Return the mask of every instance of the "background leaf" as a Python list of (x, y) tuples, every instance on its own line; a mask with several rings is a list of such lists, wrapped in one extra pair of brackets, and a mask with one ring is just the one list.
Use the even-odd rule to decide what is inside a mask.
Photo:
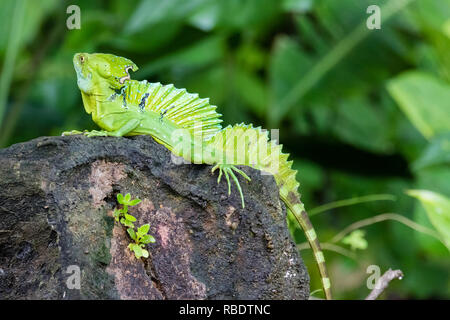
[(432, 166), (447, 164), (450, 164), (450, 130), (444, 134), (439, 135), (433, 138), (430, 143), (419, 158), (412, 165), (415, 170), (417, 170)]
[(408, 194), (420, 200), (426, 211), (430, 220), (438, 232), (441, 234), (446, 245), (450, 249), (450, 199), (440, 194), (426, 190), (409, 190)]
[(389, 91), (403, 111), (417, 128), (426, 138), (430, 138), (436, 135), (450, 130), (450, 85), (428, 74), (414, 71), (406, 73), (392, 80), (388, 86)]
[(342, 243), (346, 244), (350, 246), (352, 250), (357, 250), (355, 249), (363, 250), (367, 249), (368, 245), (368, 244), (365, 238), (364, 239), (365, 232), (361, 230), (356, 230), (352, 232), (349, 235), (342, 239)]

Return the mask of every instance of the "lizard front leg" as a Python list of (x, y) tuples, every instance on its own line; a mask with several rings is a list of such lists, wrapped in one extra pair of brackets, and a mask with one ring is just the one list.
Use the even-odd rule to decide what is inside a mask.
[(140, 120), (136, 119), (132, 119), (128, 121), (123, 125), (123, 126), (116, 130), (112, 131), (101, 130), (83, 131), (74, 130), (70, 131), (66, 131), (61, 134), (64, 136), (69, 135), (73, 135), (82, 134), (88, 136), (86, 137), (103, 136), (116, 136), (116, 137), (125, 135), (132, 131), (139, 126), (140, 122)]
[(118, 129), (113, 131), (99, 130), (94, 130), (87, 132), (82, 133), (88, 137), (101, 136), (111, 136), (120, 137), (125, 135), (132, 131), (139, 126), (141, 120), (137, 119), (131, 119)]
[(61, 136), (75, 135), (82, 134), (87, 131), (82, 132), (84, 131), (74, 130), (70, 130), (72, 131), (65, 131), (61, 133)]

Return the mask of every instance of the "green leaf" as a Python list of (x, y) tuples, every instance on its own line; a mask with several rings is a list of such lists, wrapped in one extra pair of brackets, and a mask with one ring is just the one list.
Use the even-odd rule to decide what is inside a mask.
[(176, 51), (176, 52), (163, 56), (162, 58), (153, 60), (147, 64), (143, 65), (138, 71), (139, 77), (145, 77), (152, 75), (165, 69), (189, 70), (202, 67), (215, 62), (222, 58), (223, 52), (225, 49), (225, 41), (222, 36), (212, 36), (206, 38), (191, 45)]
[(416, 128), (421, 132), (423, 136), (429, 139), (436, 135), (450, 130), (450, 114), (449, 110), (450, 92), (450, 85), (431, 75), (422, 72), (412, 71), (403, 74), (388, 82), (388, 90), (399, 106)]
[(128, 203), (129, 206), (133, 206), (138, 204), (142, 201), (141, 200), (137, 198), (133, 200)]
[(450, 163), (450, 131), (442, 135), (437, 136), (432, 139), (427, 147), (420, 157), (420, 158), (415, 161), (412, 166), (414, 170), (422, 169), (427, 167)]
[(134, 228), (134, 224), (133, 223), (129, 221), (124, 218), (121, 218), (120, 221), (123, 225), (130, 228)]
[(121, 210), (117, 209), (114, 209), (113, 214), (114, 217), (117, 222), (119, 221), (121, 214), (122, 213)]
[(206, 4), (208, 4), (209, 0), (192, 0), (188, 1), (182, 0), (166, 0), (162, 1), (158, 0), (142, 0), (134, 12), (125, 27), (125, 34), (131, 34), (137, 32), (152, 25), (163, 22), (173, 22), (184, 19), (195, 13)]
[[(269, 76), (272, 104), (278, 106), (279, 101), (282, 101), (285, 96), (294, 89), (295, 84), (299, 81), (299, 77), (305, 74), (312, 64), (311, 58), (304, 52), (301, 49), (297, 42), (285, 36), (279, 36), (274, 45), (274, 50), (269, 65)], [(284, 110), (279, 110), (278, 107), (268, 108), (268, 115), (279, 119), (283, 118), (281, 114)]]
[[(330, 33), (334, 35), (340, 41), (333, 46), (329, 48), (325, 54), (315, 61), (315, 62), (304, 75), (298, 70), (297, 80), (295, 85), (291, 85), (287, 93), (279, 99), (272, 99), (267, 119), (269, 126), (278, 127), (280, 122), (294, 107), (298, 107), (303, 98), (334, 68), (352, 53), (355, 52), (354, 48), (359, 44), (368, 36), (373, 34), (372, 30), (368, 29), (366, 23), (367, 16), (365, 13), (364, 3), (357, 1), (352, 1), (352, 5), (348, 7), (354, 9), (360, 7), (359, 14), (364, 14), (364, 17), (358, 26), (353, 25), (351, 32), (342, 33), (342, 21), (345, 20), (353, 24), (352, 19), (348, 19), (349, 15), (348, 11), (342, 9), (342, 1), (320, 1), (324, 9), (329, 13), (331, 6), (337, 7), (339, 12), (345, 12), (345, 18), (341, 19), (331, 18), (330, 14), (321, 23), (326, 25)], [(381, 7), (383, 24), (385, 22), (414, 0), (404, 0), (402, 1), (389, 1)], [(346, 79), (345, 76), (340, 75), (341, 79)], [(355, 69), (353, 70), (351, 76), (354, 76)], [(292, 70), (297, 70), (294, 65)]]
[(282, 6), (285, 11), (297, 13), (303, 13), (309, 11), (310, 11), (313, 6), (313, 0), (283, 0), (282, 2)]
[[(20, 46), (21, 47), (30, 43), (39, 35), (39, 27), (44, 19), (50, 15), (58, 6), (58, 1), (53, 0), (40, 2), (32, 1), (2, 0), (4, 1), (0, 1), (0, 28), (3, 32), (0, 36), (0, 53), (8, 46), (8, 38), (11, 38), (15, 28), (18, 35), (17, 40)], [(23, 20), (19, 18), (14, 10), (16, 10), (15, 6), (21, 5), (20, 2), (25, 4), (23, 15)]]
[(117, 200), (119, 204), (123, 204), (124, 202), (124, 198), (122, 194), (120, 193), (118, 193), (117, 196)]
[(443, 195), (427, 190), (408, 190), (407, 194), (420, 200), (421, 204), (425, 209), (430, 220), (433, 225), (442, 237), (444, 242), (450, 251), (450, 199)]
[(211, 31), (216, 25), (218, 21), (220, 10), (218, 2), (210, 1), (209, 4), (192, 15), (189, 19), (189, 23), (199, 29), (205, 32)]
[(125, 215), (126, 220), (133, 222), (136, 221), (136, 218), (133, 216), (129, 214), (125, 214), (124, 217)]
[(151, 235), (145, 234), (147, 235), (143, 235), (140, 241), (142, 243), (146, 244), (151, 243), (155, 243), (155, 238)]
[(133, 250), (135, 254), (136, 258), (138, 258), (138, 259), (143, 256), (143, 250), (140, 246), (135, 244), (133, 247)]
[(143, 236), (143, 235), (147, 234), (148, 230), (149, 231), (150, 226), (149, 224), (145, 224), (141, 226), (138, 229), (137, 233), (139, 236)]
[(347, 236), (346, 237), (342, 239), (342, 243), (349, 245), (350, 245), (351, 249), (354, 250), (358, 249), (363, 250), (367, 249), (368, 245), (368, 241), (364, 238), (365, 232), (362, 230), (355, 230)]
[(149, 252), (145, 249), (140, 250), (142, 251), (142, 255), (144, 258), (148, 258), (149, 256)]
[(133, 240), (136, 240), (136, 234), (134, 230), (135, 229), (129, 228), (128, 227), (127, 231), (130, 236)]
[(219, 19), (217, 27), (226, 29), (251, 30), (256, 30), (271, 26), (281, 12), (281, 5), (280, 1), (268, 0), (248, 0), (244, 1), (238, 0), (228, 0), (224, 1), (217, 1), (219, 4)]
[(255, 73), (247, 72), (243, 70), (237, 70), (235, 78), (235, 89), (239, 94), (241, 98), (245, 101), (255, 114), (262, 117), (264, 114), (267, 107), (268, 96), (263, 82), (259, 79)]
[(338, 107), (334, 115), (333, 130), (339, 139), (361, 148), (374, 152), (388, 152), (392, 144), (392, 138), (389, 134), (391, 129), (388, 122), (388, 118), (383, 106), (379, 103), (372, 105), (367, 97), (363, 95), (356, 95), (345, 100), (341, 103), (337, 103)]
[(129, 204), (129, 202), (131, 199), (131, 194), (129, 193), (128, 192), (125, 196), (124, 200), (126, 204)]

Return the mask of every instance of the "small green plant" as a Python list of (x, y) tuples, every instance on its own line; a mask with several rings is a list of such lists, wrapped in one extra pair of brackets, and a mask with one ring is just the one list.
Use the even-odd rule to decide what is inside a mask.
[(352, 232), (347, 236), (342, 239), (341, 242), (350, 246), (352, 251), (359, 249), (359, 250), (363, 250), (367, 249), (368, 245), (368, 243), (364, 236), (365, 236), (365, 231), (358, 229)]
[(127, 232), (131, 238), (135, 242), (131, 242), (128, 246), (129, 249), (134, 252), (137, 259), (140, 259), (141, 257), (148, 258), (149, 254), (145, 248), (146, 244), (156, 242), (153, 236), (148, 234), (150, 226), (150, 224), (145, 224), (141, 226), (135, 231), (134, 221), (135, 223), (136, 219), (134, 216), (128, 213), (128, 207), (133, 206), (138, 204), (142, 201), (137, 198), (132, 200), (129, 192), (124, 197), (120, 192), (117, 196), (118, 203), (122, 205), (122, 209), (114, 209), (113, 215), (116, 222), (119, 222), (127, 228)]
[(124, 197), (120, 192), (117, 196), (117, 200), (120, 205), (121, 203), (123, 207), (120, 209), (115, 209), (113, 214), (116, 221), (121, 223), (125, 226), (130, 228), (134, 228), (134, 224), (132, 223), (136, 221), (136, 218), (128, 213), (128, 208), (129, 206), (133, 206), (138, 204), (142, 201), (141, 200), (137, 198), (133, 200), (131, 200), (131, 196), (128, 192)]
[(146, 244), (155, 242), (154, 236), (147, 234), (149, 230), (150, 224), (145, 224), (138, 228), (136, 232), (132, 228), (128, 228), (127, 231), (130, 236), (136, 243), (131, 243), (127, 246), (130, 250), (134, 251), (135, 255), (138, 259), (142, 256), (146, 259), (149, 255), (148, 251), (144, 248)]

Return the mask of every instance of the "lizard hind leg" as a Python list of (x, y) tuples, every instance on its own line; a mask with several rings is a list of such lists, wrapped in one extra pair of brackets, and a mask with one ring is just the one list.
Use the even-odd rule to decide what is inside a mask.
[(213, 167), (211, 171), (212, 173), (216, 170), (219, 169), (219, 175), (217, 181), (219, 183), (220, 183), (222, 175), (224, 175), (227, 180), (228, 188), (228, 195), (232, 194), (231, 193), (231, 184), (230, 177), (232, 178), (239, 192), (241, 198), (242, 208), (245, 208), (245, 203), (243, 193), (238, 179), (236, 176), (235, 172), (239, 174), (245, 178), (246, 180), (251, 181), (250, 177), (241, 170), (237, 168), (233, 165), (223, 164), (218, 164)]

